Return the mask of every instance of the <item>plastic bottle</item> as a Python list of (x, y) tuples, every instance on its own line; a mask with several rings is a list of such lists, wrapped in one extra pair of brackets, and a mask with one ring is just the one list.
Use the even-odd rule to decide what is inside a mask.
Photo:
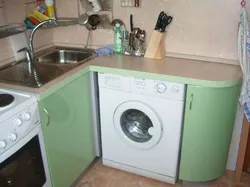
[(121, 54), (122, 52), (122, 41), (121, 39), (122, 37), (120, 25), (121, 24), (117, 23), (115, 29), (114, 44), (114, 53), (117, 54)]
[(50, 19), (55, 19), (55, 17), (54, 4), (53, 0), (45, 0), (47, 14)]
[(43, 4), (42, 0), (36, 0), (37, 4), (37, 6), (43, 5)]
[(43, 1), (41, 0), (36, 0), (37, 4), (37, 8), (36, 9), (43, 14), (46, 14), (46, 7)]

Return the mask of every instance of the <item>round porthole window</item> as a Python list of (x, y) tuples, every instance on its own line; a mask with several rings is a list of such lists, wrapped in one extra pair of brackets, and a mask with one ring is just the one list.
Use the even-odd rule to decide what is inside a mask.
[(146, 105), (140, 102), (130, 101), (132, 102), (125, 102), (118, 106), (115, 112), (114, 117), (114, 125), (117, 132), (124, 142), (129, 145), (135, 148), (144, 149), (148, 149), (155, 146), (160, 140), (162, 136), (162, 128), (160, 120), (153, 110)]
[(152, 122), (146, 114), (141, 111), (134, 109), (129, 109), (122, 114), (120, 122), (121, 127), (123, 131), (126, 135), (129, 138), (133, 141), (140, 143), (144, 143), (149, 141), (152, 137), (152, 135), (150, 135), (149, 130), (151, 128), (153, 128), (153, 126)]

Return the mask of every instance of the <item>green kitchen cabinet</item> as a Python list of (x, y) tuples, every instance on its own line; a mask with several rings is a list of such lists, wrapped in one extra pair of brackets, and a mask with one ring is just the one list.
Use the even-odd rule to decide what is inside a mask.
[(179, 179), (187, 181), (209, 181), (223, 176), (227, 161), (230, 145), (233, 130), (238, 98), (240, 90), (240, 85), (224, 88), (211, 88), (188, 85), (187, 87), (185, 111), (183, 134), (181, 153), (179, 175)]
[(50, 95), (39, 102), (39, 108), (40, 112), (45, 146), (52, 184), (53, 187), (69, 187), (88, 166), (92, 162), (95, 157), (94, 144), (91, 116), (90, 96), (88, 84), (88, 75), (86, 74), (51, 95)]

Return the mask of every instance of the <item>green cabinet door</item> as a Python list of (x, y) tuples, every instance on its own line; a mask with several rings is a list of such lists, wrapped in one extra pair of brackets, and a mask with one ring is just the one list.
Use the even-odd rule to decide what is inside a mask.
[(211, 88), (199, 87), (190, 85), (187, 88), (185, 112), (183, 132), (179, 177), (181, 180), (192, 181), (209, 181), (221, 177), (223, 174), (226, 166), (234, 124), (238, 98), (240, 89), (240, 85), (234, 87), (222, 88)]
[(84, 75), (84, 76), (76, 80), (55, 93), (40, 101), (39, 106), (42, 124), (42, 128), (50, 173), (53, 187), (69, 187), (77, 178), (88, 166), (92, 162), (95, 157), (92, 127), (90, 109), (90, 99), (88, 84), (88, 75)]

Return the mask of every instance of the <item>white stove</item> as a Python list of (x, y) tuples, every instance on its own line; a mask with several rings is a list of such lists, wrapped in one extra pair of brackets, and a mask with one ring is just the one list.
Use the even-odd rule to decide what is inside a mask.
[[(33, 96), (14, 91), (2, 89), (0, 89), (0, 124), (8, 119), (20, 111), (24, 110), (26, 108), (32, 104), (37, 102), (35, 96)], [(10, 95), (14, 97), (14, 98), (13, 102), (12, 102), (6, 106), (2, 106), (1, 104), (2, 100), (1, 99), (1, 95)], [(31, 116), (27, 116), (29, 115), (28, 113), (23, 115), (25, 115), (25, 118), (29, 118)]]
[(37, 101), (36, 97), (26, 94), (20, 92), (2, 89), (0, 89), (0, 155), (4, 152), (9, 148), (15, 144), (33, 129), (37, 126), (40, 125), (40, 121), (38, 109)]
[[(50, 187), (51, 185), (49, 174), (48, 165), (46, 157), (44, 144), (38, 107), (38, 102), (35, 96), (30, 94), (12, 90), (0, 89), (0, 187), (6, 187), (10, 184), (14, 186), (24, 187), (29, 186), (46, 187)], [(38, 173), (38, 175), (32, 175), (32, 173)], [(8, 168), (12, 168), (10, 173)]]

